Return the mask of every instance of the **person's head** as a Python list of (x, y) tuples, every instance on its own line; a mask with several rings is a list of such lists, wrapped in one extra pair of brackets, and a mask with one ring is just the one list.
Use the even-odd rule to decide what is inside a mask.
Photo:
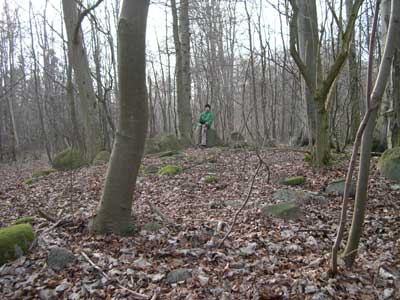
[(211, 110), (211, 106), (208, 104), (206, 104), (204, 108), (206, 112), (207, 111), (210, 111)]

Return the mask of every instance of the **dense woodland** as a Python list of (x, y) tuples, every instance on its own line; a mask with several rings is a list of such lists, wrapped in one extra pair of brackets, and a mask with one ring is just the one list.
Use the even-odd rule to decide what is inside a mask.
[[(400, 297), (399, 249), (400, 111), (400, 2), (393, 0), (161, 0), (88, 0), (8, 1), (1, 1), (0, 17), (0, 295), (6, 299), (392, 299)], [(198, 118), (207, 103), (215, 117), (212, 127), (213, 141), (206, 149), (197, 149)]]

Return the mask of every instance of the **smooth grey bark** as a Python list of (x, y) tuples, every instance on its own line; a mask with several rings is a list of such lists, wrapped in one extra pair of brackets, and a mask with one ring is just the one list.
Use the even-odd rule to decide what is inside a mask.
[(80, 26), (77, 6), (75, 0), (62, 0), (63, 5), (64, 19), (66, 27), (68, 39), (68, 46), (70, 61), (74, 69), (75, 79), (78, 89), (80, 101), (79, 102), (84, 121), (85, 158), (90, 162), (101, 149), (101, 133), (97, 115), (97, 104), (96, 97), (91, 76), (87, 54), (84, 45), (83, 35)]
[(146, 25), (149, 2), (148, 0), (135, 1), (123, 0), (118, 26), (118, 59), (119, 91), (120, 95), (119, 104), (120, 111), (118, 128), (108, 169), (101, 201), (97, 214), (91, 223), (91, 230), (96, 233), (109, 233), (124, 234), (128, 233), (132, 226), (131, 222), (132, 200), (137, 176), (143, 154), (145, 138), (147, 130), (148, 112), (146, 85), (145, 48)]
[(362, 138), (360, 156), (360, 163), (353, 217), (349, 235), (345, 249), (342, 255), (347, 266), (352, 266), (357, 255), (359, 244), (363, 229), (368, 192), (368, 183), (370, 167), (370, 162), (374, 127), (375, 129), (377, 111), (381, 102), (390, 73), (394, 54), (399, 37), (400, 7), (400, 1), (392, 1), (391, 6), (391, 11), (386, 42), (377, 78), (370, 97), (370, 106), (374, 108), (369, 119), (364, 133)]

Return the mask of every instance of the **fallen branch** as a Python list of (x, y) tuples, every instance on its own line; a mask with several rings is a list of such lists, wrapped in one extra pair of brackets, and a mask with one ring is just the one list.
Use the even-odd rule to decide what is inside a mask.
[(152, 212), (153, 212), (159, 216), (164, 222), (171, 225), (175, 225), (175, 222), (170, 218), (163, 213), (162, 213), (160, 209), (158, 208), (152, 203), (147, 199), (145, 201), (149, 206)]
[(57, 222), (56, 218), (52, 216), (41, 209), (39, 207), (37, 210), (38, 215), (43, 218), (53, 223), (56, 223)]
[(218, 245), (218, 248), (222, 246), (224, 242), (230, 234), (232, 231), (236, 223), (237, 219), (237, 218), (240, 213), (244, 208), (248, 202), (250, 198), (252, 190), (254, 185), (255, 179), (261, 167), (264, 163), (262, 160), (260, 160), (256, 170), (252, 178), (251, 184), (245, 200), (242, 205), (239, 209), (235, 214), (234, 218), (229, 230), (224, 237), (220, 242)]
[(117, 286), (122, 289), (129, 292), (132, 295), (133, 299), (143, 300), (147, 300), (150, 299), (150, 296), (136, 292), (120, 284), (118, 280), (114, 279), (113, 279), (107, 274), (98, 266), (91, 260), (85, 252), (82, 251), (80, 252), (84, 259), (93, 267), (105, 278), (108, 280), (114, 280), (117, 282)]

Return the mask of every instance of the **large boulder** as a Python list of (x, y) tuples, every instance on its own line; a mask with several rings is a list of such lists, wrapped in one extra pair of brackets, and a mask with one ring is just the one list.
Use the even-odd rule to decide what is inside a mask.
[(215, 129), (210, 128), (207, 132), (207, 145), (208, 147), (212, 147), (223, 146), (223, 143), (221, 139), (218, 135)]
[(72, 170), (77, 169), (84, 166), (86, 162), (82, 153), (75, 149), (68, 148), (59, 153), (54, 157), (53, 162), (53, 167), (58, 170), (61, 171)]
[(385, 151), (381, 157), (380, 158), (378, 163), (378, 167), (380, 172), (385, 178), (393, 180), (400, 181), (400, 147), (396, 147)]
[(20, 224), (0, 229), (0, 266), (9, 261), (17, 258), (21, 256), (26, 254), (31, 244), (35, 238), (35, 234), (31, 225), (27, 224)]
[(178, 139), (174, 134), (162, 133), (152, 138), (148, 138), (146, 141), (145, 146), (145, 153), (148, 154), (152, 154), (169, 151), (177, 151), (181, 150), (188, 144), (183, 141)]

